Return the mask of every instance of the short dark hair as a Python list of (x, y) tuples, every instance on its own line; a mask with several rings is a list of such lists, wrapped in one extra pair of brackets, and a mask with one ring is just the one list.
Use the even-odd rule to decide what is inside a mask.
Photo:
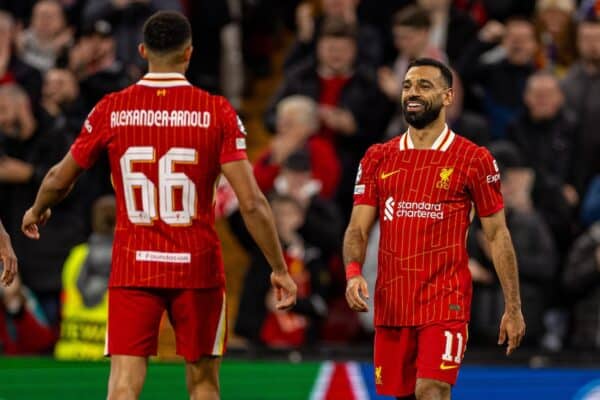
[(350, 24), (346, 22), (341, 18), (337, 17), (330, 17), (325, 19), (322, 25), (319, 36), (320, 39), (325, 37), (346, 38), (351, 40), (356, 41), (357, 37), (357, 32), (355, 24)]
[(451, 71), (449, 67), (442, 62), (434, 59), (428, 58), (418, 58), (411, 62), (408, 67), (407, 71), (414, 67), (427, 66), (433, 67), (438, 69), (441, 74), (443, 79), (449, 88), (452, 88), (453, 84), (453, 76)]
[(409, 27), (417, 29), (430, 29), (431, 25), (431, 19), (428, 12), (421, 7), (414, 5), (410, 5), (400, 10), (394, 14), (392, 22), (393, 26), (402, 26)]
[(185, 16), (180, 13), (173, 11), (159, 11), (152, 15), (145, 23), (143, 27), (143, 40), (146, 47), (152, 51), (160, 53), (164, 53), (179, 49), (191, 39), (191, 27), (189, 22)]

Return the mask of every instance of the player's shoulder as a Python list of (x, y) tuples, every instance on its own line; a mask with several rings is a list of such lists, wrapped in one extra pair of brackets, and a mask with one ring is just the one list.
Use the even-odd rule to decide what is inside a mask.
[(471, 161), (487, 157), (491, 157), (489, 150), (485, 147), (477, 144), (455, 132), (454, 133), (454, 142), (450, 149), (457, 157), (461, 157)]
[(367, 150), (364, 157), (365, 159), (376, 160), (380, 161), (384, 159), (388, 153), (399, 148), (400, 136), (391, 139), (385, 142), (380, 143), (376, 143), (370, 146)]

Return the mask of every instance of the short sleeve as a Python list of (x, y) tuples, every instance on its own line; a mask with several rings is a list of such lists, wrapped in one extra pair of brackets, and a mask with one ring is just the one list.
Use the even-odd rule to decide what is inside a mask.
[(483, 147), (479, 147), (472, 161), (469, 171), (469, 175), (468, 188), (476, 208), (477, 214), (481, 217), (489, 216), (503, 209), (504, 205), (501, 191), (500, 174), (498, 166), (495, 160), (487, 149)]
[(382, 156), (380, 143), (370, 147), (362, 159), (359, 165), (356, 177), (356, 181), (354, 189), (354, 205), (368, 205), (376, 207), (378, 206), (377, 172)]
[(90, 168), (96, 161), (102, 151), (106, 148), (109, 138), (109, 130), (107, 122), (109, 112), (108, 107), (109, 100), (106, 96), (96, 105), (88, 115), (81, 129), (79, 135), (71, 146), (70, 153), (79, 166), (85, 169)]
[(219, 108), (221, 117), (220, 119), (223, 138), (220, 156), (220, 163), (223, 164), (225, 163), (247, 159), (246, 148), (246, 130), (240, 118), (229, 102), (225, 99), (221, 97), (221, 103)]

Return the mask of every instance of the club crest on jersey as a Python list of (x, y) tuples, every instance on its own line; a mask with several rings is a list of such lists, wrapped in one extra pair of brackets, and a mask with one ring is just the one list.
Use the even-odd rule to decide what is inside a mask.
[(441, 169), (439, 173), (440, 180), (436, 182), (435, 188), (440, 189), (448, 190), (450, 186), (450, 180), (452, 173), (453, 175), (454, 168), (452, 167), (444, 167), (446, 168), (441, 168)]
[(377, 366), (375, 369), (375, 384), (378, 385), (382, 385), (382, 366)]
[(159, 96), (166, 96), (166, 91), (167, 93), (166, 89), (159, 89), (156, 91), (156, 95)]

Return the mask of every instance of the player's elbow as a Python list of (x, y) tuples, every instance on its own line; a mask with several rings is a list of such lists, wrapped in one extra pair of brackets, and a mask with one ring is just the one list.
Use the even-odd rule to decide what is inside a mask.
[(262, 193), (259, 192), (240, 201), (240, 211), (242, 214), (247, 216), (260, 214), (264, 212), (268, 207), (268, 202)]
[(63, 179), (59, 171), (59, 165), (54, 165), (48, 172), (44, 181), (45, 187), (49, 190), (61, 193), (64, 192), (68, 192), (71, 186), (71, 182), (66, 181), (68, 180)]

